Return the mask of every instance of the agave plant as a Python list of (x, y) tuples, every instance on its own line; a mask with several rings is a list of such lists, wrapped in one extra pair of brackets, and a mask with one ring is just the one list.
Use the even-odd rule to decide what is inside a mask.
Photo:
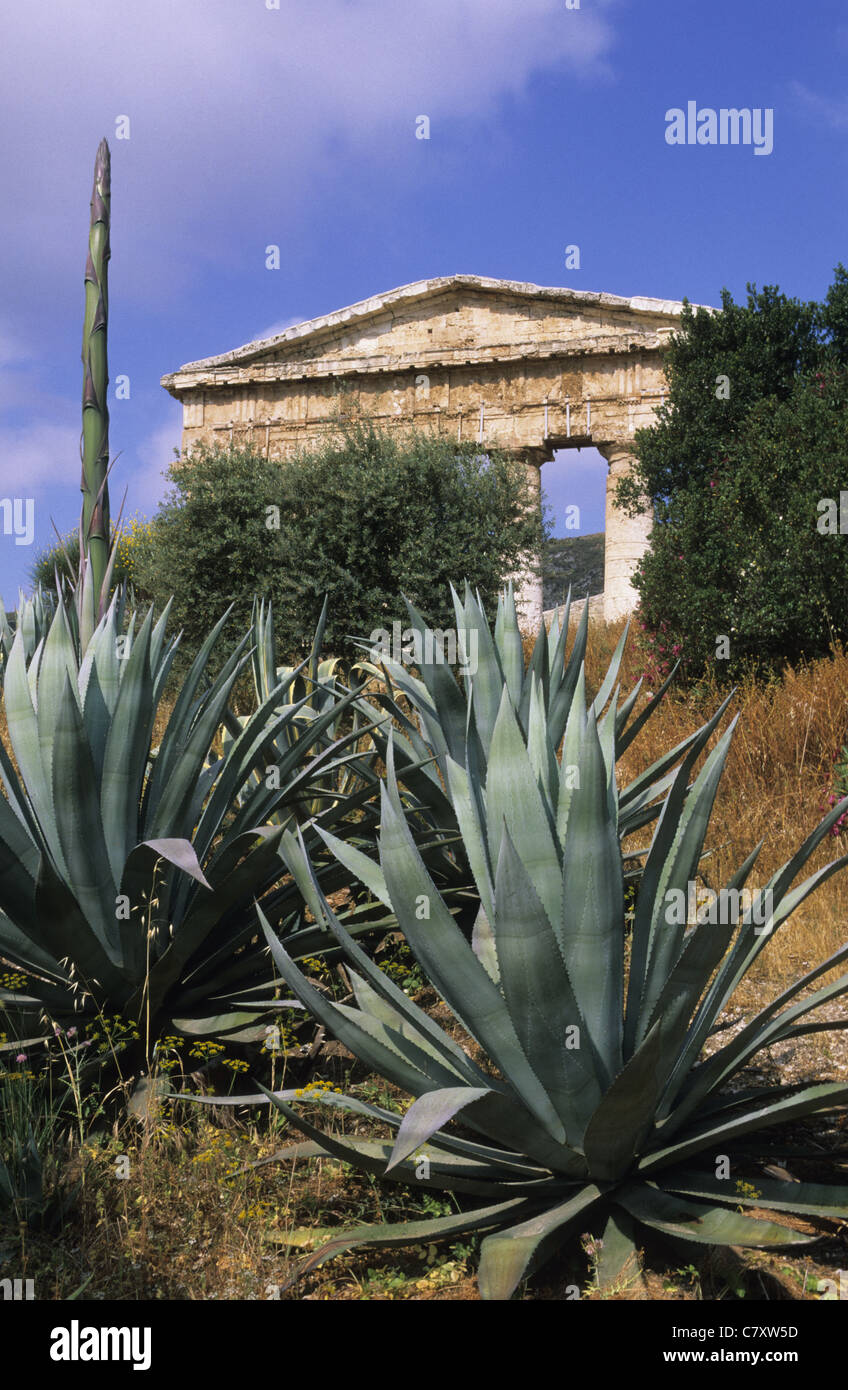
[[(637, 1246), (652, 1232), (689, 1242), (764, 1247), (794, 1245), (813, 1238), (738, 1208), (845, 1217), (848, 1188), (761, 1177), (740, 1186), (736, 1164), (766, 1160), (785, 1149), (774, 1128), (848, 1104), (848, 1083), (751, 1085), (743, 1071), (762, 1047), (836, 1025), (816, 1020), (815, 1009), (848, 991), (848, 973), (820, 983), (848, 959), (848, 944), (783, 991), (722, 1045), (720, 1019), (741, 981), (799, 904), (848, 860), (846, 855), (791, 886), (846, 804), (834, 808), (767, 885), (751, 891), (747, 909), (683, 919), (668, 908), (693, 881), (734, 725), (719, 739), (690, 786), (689, 779), (725, 707), (698, 733), (664, 797), (646, 859), (628, 953), (623, 928), (625, 905), (612, 720), (599, 727), (584, 699), (581, 674), (565, 721), (563, 766), (556, 768), (540, 756), (533, 729), (539, 697), (531, 691), (529, 725), (522, 730), (510, 692), (503, 691), (491, 731), (484, 780), (469, 753), (464, 767), (445, 753), (447, 783), (482, 905), (469, 944), (431, 879), (404, 816), (391, 755), (382, 797), (379, 865), (361, 865), (374, 891), (390, 904), (421, 969), (455, 1016), (456, 1035), (449, 1034), (375, 966), (336, 918), (312, 871), (304, 843), (285, 835), (281, 849), (314, 913), (334, 933), (347, 961), (358, 1007), (332, 1003), (311, 986), (265, 920), (261, 922), (281, 974), (297, 997), (357, 1058), (414, 1098), (405, 1116), (331, 1092), (300, 1099), (365, 1116), (394, 1131), (393, 1142), (325, 1132), (291, 1105), (293, 1092), (263, 1093), (308, 1139), (281, 1154), (330, 1155), (387, 1179), (445, 1190), (478, 1202), (455, 1215), (345, 1231), (310, 1258), (304, 1270), (356, 1245), (395, 1246), (476, 1231), (484, 1235), (478, 1279), (483, 1299), (505, 1299), (563, 1244), (588, 1229), (603, 1237), (598, 1276), (602, 1288), (638, 1272)], [(759, 852), (759, 845), (728, 882), (726, 903), (738, 903)], [(563, 782), (556, 819), (550, 817), (544, 784), (559, 775)], [(464, 1032), (489, 1060), (478, 1065), (457, 1037)], [(325, 837), (335, 852), (350, 862), (349, 848)], [(576, 766), (580, 775), (565, 787), (565, 763)]]
[[(214, 745), (234, 684), (246, 661), (246, 635), (213, 681), (205, 671), (226, 614), (199, 651), (154, 749), (154, 730), (177, 641), (166, 641), (167, 609), (154, 625), (152, 609), (134, 634), (135, 617), (119, 632), (120, 597), (115, 597), (81, 656), (65, 604), (58, 605), (46, 636), (27, 660), (25, 634), (17, 630), (4, 671), (3, 694), (14, 763), (0, 745), (0, 771), (6, 794), (0, 798), (0, 956), (28, 976), (23, 991), (0, 990), (0, 1004), (21, 1016), (15, 1035), (43, 1009), (62, 1026), (116, 1013), (135, 1022), (148, 1049), (165, 1028), (210, 1035), (242, 1030), (273, 1004), (273, 966), (256, 928), (253, 903), (260, 900), (278, 928), (298, 933), (306, 954), (320, 933), (303, 925), (303, 903), (277, 851), (283, 827), (267, 823), (280, 809), (301, 804), (348, 754), (349, 734), (326, 743), (323, 736), (338, 714), (335, 706), (316, 717), (300, 737), (287, 744), (284, 733), (305, 703), (285, 704), (296, 671), (284, 678), (220, 755)], [(363, 778), (358, 792), (330, 804), (316, 820), (340, 828), (348, 814), (373, 799), (373, 776)]]
[[(329, 601), (324, 602), (309, 657), (298, 667), (276, 664), (276, 647), (272, 604), (254, 597), (251, 619), (251, 665), (256, 705), (268, 708), (273, 690), (283, 689), (286, 701), (270, 709), (269, 720), (276, 720), (278, 730), (273, 746), (276, 755), (282, 757), (290, 753), (299, 738), (313, 729), (316, 719), (331, 712), (317, 745), (324, 749), (343, 734), (346, 715), (350, 717), (352, 741), (356, 742), (361, 732), (361, 715), (357, 708), (358, 692), (354, 692), (351, 701), (341, 703), (347, 691), (336, 678), (338, 658), (322, 658), (321, 654)], [(320, 815), (330, 805), (342, 801), (356, 789), (369, 761), (352, 753), (350, 758), (331, 764), (320, 784), (314, 784), (311, 798), (272, 813), (271, 818), (275, 824), (289, 825), (295, 819), (302, 823)], [(224, 750), (246, 725), (247, 717), (229, 714), (222, 736)], [(378, 777), (371, 773), (372, 786), (376, 789)], [(350, 766), (351, 760), (357, 764), (355, 772)]]
[[(454, 862), (441, 887), (460, 899), (459, 914), (462, 921), (473, 920), (477, 905), (473, 892), (473, 846), (462, 838), (456, 814), (459, 802), (485, 781), (497, 719), (504, 701), (511, 707), (515, 724), (529, 752), (550, 819), (557, 821), (562, 780), (557, 770), (557, 756), (578, 685), (582, 687), (588, 628), (587, 605), (566, 660), (571, 599), (570, 590), (561, 624), (556, 614), (549, 629), (541, 625), (527, 669), (511, 583), (500, 595), (494, 631), (490, 627), (481, 601), (466, 583), (464, 601), (451, 586), (457, 624), (459, 665), (465, 668), (460, 683), (417, 608), (407, 601), (411, 627), (403, 635), (421, 678), (414, 676), (408, 667), (384, 652), (380, 665), (363, 660), (361, 667), (387, 685), (375, 698), (392, 717), (395, 764), (406, 793), (406, 808), (413, 821), (423, 820), (452, 847)], [(618, 678), (628, 633), (626, 627), (590, 709), (606, 748), (618, 762), (663, 700), (676, 671), (676, 665), (660, 689), (635, 713), (642, 687), (641, 679), (619, 706)], [(704, 732), (689, 735), (621, 790), (617, 799), (618, 834), (621, 840), (657, 819), (661, 798), (674, 779), (676, 765)], [(639, 878), (644, 851), (630, 848), (625, 858), (628, 878)], [(469, 769), (469, 785), (444, 794), (451, 769)], [(375, 736), (385, 754), (388, 732), (379, 728)], [(477, 797), (477, 810), (486, 817), (486, 803)], [(400, 697), (404, 697), (416, 718), (411, 719)]]
[(4, 665), (11, 651), (16, 632), (20, 629), (26, 658), (31, 657), (39, 643), (46, 635), (56, 602), (39, 585), (34, 594), (28, 597), (19, 589), (18, 604), (12, 623), (0, 598), (0, 669)]

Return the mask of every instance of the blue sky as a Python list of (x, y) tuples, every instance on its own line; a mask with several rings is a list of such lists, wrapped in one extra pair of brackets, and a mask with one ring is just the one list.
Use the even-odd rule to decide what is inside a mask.
[[(455, 272), (716, 304), (724, 285), (742, 299), (749, 279), (803, 298), (822, 298), (838, 261), (847, 262), (848, 12), (840, 0), (712, 0), (708, 6), (671, 0), (551, 0), (285, 0), (270, 10), (265, 0), (34, 1), (6, 9), (0, 67), (3, 295), (0, 304), (0, 496), (35, 499), (32, 545), (0, 532), (0, 595), (12, 606), (37, 552), (78, 521), (83, 276), (94, 153), (102, 135), (111, 143), (113, 184), (109, 375), (130, 377), (130, 400), (110, 400), (114, 511), (126, 485), (128, 513), (152, 514), (180, 431), (180, 407), (158, 385), (163, 372), (408, 282)], [(700, 106), (773, 109), (774, 150), (758, 157), (751, 146), (669, 146), (665, 112), (692, 100)], [(559, 532), (566, 502), (580, 503), (585, 532), (603, 529), (603, 464), (573, 451), (542, 474)], [(264, 250), (272, 242), (281, 246), (282, 269), (266, 271)], [(582, 268), (565, 270), (564, 250), (579, 244)], [(416, 117), (430, 116), (430, 140), (415, 139)], [(117, 120), (129, 116), (129, 139), (117, 138)]]

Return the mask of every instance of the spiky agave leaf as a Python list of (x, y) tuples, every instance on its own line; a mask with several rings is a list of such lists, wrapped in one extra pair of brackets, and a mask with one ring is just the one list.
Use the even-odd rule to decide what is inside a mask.
[[(848, 1213), (848, 1188), (756, 1178), (753, 1193), (716, 1174), (715, 1157), (756, 1142), (761, 1161), (782, 1147), (770, 1138), (775, 1126), (848, 1104), (848, 1082), (727, 1089), (755, 1052), (777, 1040), (826, 1026), (810, 1015), (821, 1004), (848, 992), (848, 973), (811, 993), (808, 987), (848, 959), (848, 946), (799, 980), (705, 1062), (699, 1054), (744, 973), (804, 898), (848, 861), (847, 855), (791, 886), (847, 803), (836, 806), (770, 884), (770, 918), (762, 925), (763, 890), (757, 890), (738, 920), (679, 923), (669, 911), (671, 896), (693, 880), (733, 730), (728, 729), (689, 784), (706, 738), (698, 740), (663, 797), (639, 896), (629, 971), (623, 953), (624, 889), (617, 829), (617, 792), (603, 738), (578, 679), (566, 721), (566, 743), (579, 775), (572, 787), (567, 819), (559, 826), (548, 818), (531, 745), (518, 734), (515, 705), (502, 694), (490, 733), (487, 778), (478, 784), (470, 751), (464, 768), (446, 751), (447, 783), (455, 801), (485, 909), (485, 929), (469, 945), (431, 879), (407, 824), (391, 755), (381, 814), (379, 867), (367, 860), (370, 881), (392, 907), (418, 963), (460, 1024), (492, 1060), (486, 1071), (370, 961), (332, 912), (302, 842), (286, 836), (280, 848), (312, 911), (334, 934), (353, 974), (358, 1008), (335, 1004), (311, 986), (266, 921), (261, 922), (278, 968), (294, 993), (353, 1054), (414, 1098), (405, 1118), (385, 1119), (397, 1132), (393, 1147), (324, 1134), (284, 1097), (267, 1095), (323, 1151), (378, 1172), (382, 1151), (386, 1179), (409, 1182), (422, 1155), (429, 1182), (458, 1191), (456, 1157), (474, 1162), (474, 1191), (484, 1204), (451, 1218), (444, 1231), (485, 1230), (479, 1276), (482, 1297), (504, 1299), (565, 1242), (588, 1226), (604, 1234), (600, 1278), (610, 1283), (636, 1261), (636, 1247), (650, 1231), (687, 1241), (768, 1247), (802, 1243), (813, 1238), (739, 1207), (838, 1218)], [(309, 1267), (358, 1244), (420, 1240), (415, 1222), (348, 1232), (310, 1257)], [(355, 871), (362, 861), (328, 835), (327, 843)], [(727, 887), (742, 889), (757, 855), (755, 850)], [(461, 1139), (449, 1127), (453, 1115), (482, 1140)], [(336, 1107), (355, 1104), (337, 1096), (316, 1102)]]

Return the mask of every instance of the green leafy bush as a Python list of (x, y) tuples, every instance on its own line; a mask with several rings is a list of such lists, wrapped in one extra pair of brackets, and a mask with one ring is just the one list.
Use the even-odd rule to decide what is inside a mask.
[[(151, 522), (135, 517), (123, 524), (116, 548), (112, 588), (116, 588), (125, 582), (132, 584), (139, 602), (147, 600), (150, 596), (139, 581), (140, 555), (149, 547), (151, 536)], [(42, 552), (33, 565), (29, 576), (34, 588), (41, 588), (52, 594), (55, 590), (57, 571), (60, 577), (71, 581), (77, 572), (79, 561), (79, 529), (69, 533), (59, 542)]]
[(321, 449), (282, 462), (270, 460), (249, 449), (199, 447), (169, 470), (173, 490), (154, 520), (152, 544), (139, 578), (158, 604), (173, 594), (173, 620), (184, 632), (183, 645), (190, 653), (230, 603), (233, 635), (249, 622), (254, 594), (272, 599), (281, 656), (300, 659), (306, 654), (326, 595), (330, 595), (325, 647), (339, 657), (356, 655), (351, 638), (405, 619), (402, 592), (448, 627), (453, 621), (447, 582), (456, 575), (466, 576), (493, 608), (504, 578), (521, 566), (523, 555), (541, 550), (542, 523), (531, 502), (524, 466), (494, 452), (483, 458), (476, 447), (413, 432), (401, 439), (360, 421), (341, 426), (339, 436)]
[[(709, 477), (692, 480), (661, 505), (650, 552), (643, 559), (635, 584), (641, 597), (641, 615), (656, 679), (664, 676), (679, 655), (687, 672), (697, 675), (716, 661), (719, 672), (735, 678), (745, 669), (779, 669), (784, 663), (826, 654), (834, 638), (848, 638), (848, 617), (844, 602), (848, 572), (848, 544), (838, 528), (839, 499), (848, 479), (848, 372), (837, 367), (799, 378), (785, 401), (764, 400), (753, 407), (738, 437), (729, 441)], [(832, 525), (825, 499), (832, 501), (837, 521)]]
[(822, 533), (817, 525), (822, 498), (838, 499), (846, 480), (848, 376), (848, 272), (840, 265), (824, 303), (800, 303), (767, 286), (759, 295), (750, 285), (747, 305), (737, 305), (725, 290), (720, 313), (687, 308), (665, 358), (670, 395), (651, 429), (636, 432), (634, 474), (617, 485), (617, 503), (632, 511), (649, 499), (656, 518), (650, 548), (636, 576), (649, 655), (647, 673), (656, 681), (679, 655), (688, 674), (698, 675), (718, 660), (718, 675), (736, 677), (747, 667), (778, 669), (784, 662), (826, 653), (834, 635), (845, 635), (848, 625), (841, 600), (848, 564), (842, 536)]

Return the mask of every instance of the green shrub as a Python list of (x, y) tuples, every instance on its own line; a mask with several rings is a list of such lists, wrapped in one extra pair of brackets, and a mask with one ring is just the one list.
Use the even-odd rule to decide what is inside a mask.
[(635, 584), (641, 596), (641, 616), (656, 678), (664, 676), (680, 655), (689, 674), (698, 674), (716, 661), (719, 672), (735, 678), (746, 668), (779, 669), (785, 663), (827, 654), (833, 639), (848, 636), (844, 596), (848, 579), (848, 548), (837, 526), (830, 532), (823, 499), (831, 499), (836, 511), (848, 478), (848, 372), (837, 368), (799, 378), (786, 401), (761, 401), (751, 410), (744, 429), (729, 443), (708, 478), (690, 481), (661, 506), (649, 553), (643, 558)]
[[(125, 581), (134, 585), (137, 598), (141, 603), (150, 597), (139, 580), (139, 556), (149, 547), (151, 536), (151, 523), (135, 516), (122, 524), (120, 539), (117, 544), (113, 578), (113, 589)], [(52, 594), (55, 589), (55, 573), (70, 580), (77, 573), (79, 561), (79, 533), (78, 529), (67, 534), (62, 540), (46, 550), (37, 558), (30, 572), (30, 579), (34, 588), (40, 586)]]
[(767, 286), (760, 294), (750, 285), (747, 305), (737, 305), (725, 290), (720, 312), (686, 309), (665, 357), (669, 396), (653, 427), (635, 434), (636, 467), (617, 487), (617, 503), (632, 512), (649, 499), (655, 518), (650, 550), (640, 564), (634, 583), (640, 594), (650, 679), (660, 679), (679, 655), (689, 676), (698, 676), (718, 661), (717, 675), (735, 678), (748, 668), (779, 669), (785, 662), (825, 654), (833, 638), (848, 631), (843, 598), (847, 562), (840, 534), (823, 533), (818, 525), (822, 498), (838, 500), (846, 482), (848, 366), (848, 272), (840, 265), (824, 303), (800, 303)]
[(351, 639), (406, 618), (401, 591), (446, 627), (453, 625), (448, 581), (462, 575), (479, 589), (486, 605), (494, 609), (503, 579), (522, 565), (523, 554), (540, 551), (543, 530), (537, 507), (533, 511), (524, 467), (493, 451), (485, 459), (474, 444), (464, 445), (414, 432), (402, 439), (356, 421), (320, 449), (279, 463), (248, 449), (201, 446), (169, 469), (172, 491), (154, 520), (151, 545), (139, 575), (157, 603), (174, 596), (173, 623), (184, 630), (184, 646), (190, 654), (229, 604), (234, 604), (230, 625), (234, 635), (249, 621), (254, 593), (272, 600), (281, 656), (301, 659), (307, 654), (326, 594), (330, 597), (325, 649), (343, 657), (359, 654)]

